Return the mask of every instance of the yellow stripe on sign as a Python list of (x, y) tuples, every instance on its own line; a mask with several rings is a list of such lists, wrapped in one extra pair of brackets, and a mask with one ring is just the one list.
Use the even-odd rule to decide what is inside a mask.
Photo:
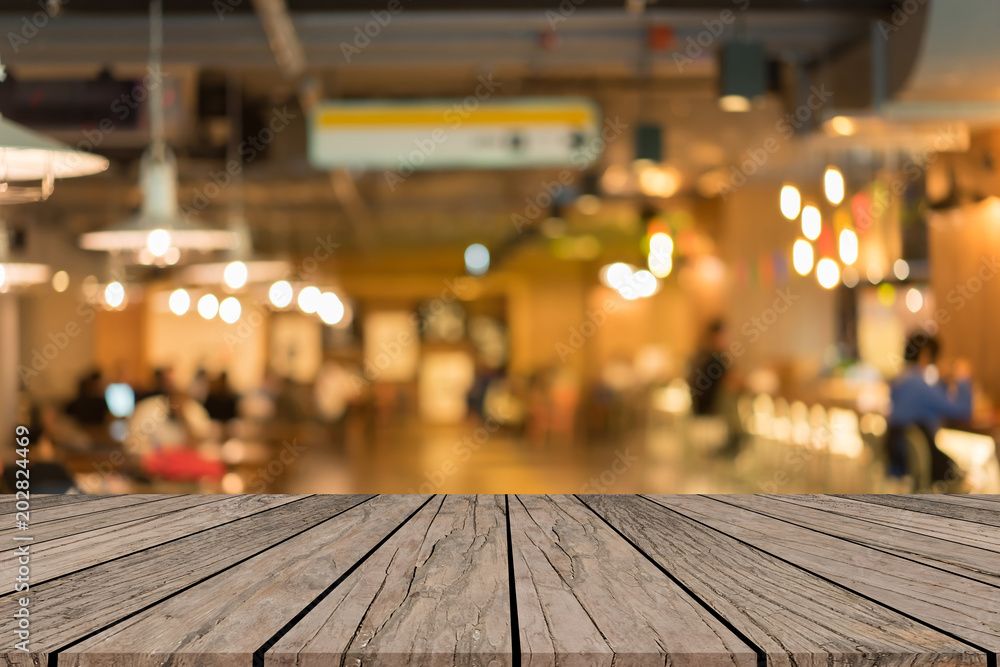
[(342, 108), (321, 110), (317, 115), (317, 124), (322, 127), (355, 126), (381, 126), (450, 125), (458, 122), (464, 125), (491, 125), (536, 124), (569, 125), (582, 128), (593, 124), (593, 111), (579, 106), (546, 109), (510, 108), (483, 108), (467, 110), (458, 105), (426, 108), (406, 107), (367, 107), (355, 109)]

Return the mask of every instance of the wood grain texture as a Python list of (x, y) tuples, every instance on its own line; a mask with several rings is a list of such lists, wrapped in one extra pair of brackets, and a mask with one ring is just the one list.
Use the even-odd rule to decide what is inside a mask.
[[(77, 503), (63, 504), (47, 508), (35, 509), (33, 504), (30, 513), (30, 524), (33, 529), (40, 528), (44, 525), (55, 521), (134, 506), (140, 506), (174, 497), (174, 495), (137, 495), (128, 495), (107, 496), (84, 503)], [(16, 528), (4, 526), (0, 533), (0, 538), (18, 530)]]
[[(148, 519), (182, 509), (222, 500), (226, 496), (196, 495), (187, 496), (164, 496), (145, 502), (106, 507), (102, 510), (53, 519), (40, 523), (31, 522), (29, 531), (19, 531), (15, 528), (0, 531), (0, 545), (4, 545), (4, 550), (8, 550), (7, 544), (13, 545), (12, 536), (26, 534), (32, 536), (36, 545), (47, 541), (76, 535), (97, 529), (105, 528), (138, 520)], [(97, 505), (102, 501), (95, 501), (89, 505)]]
[(867, 521), (789, 502), (785, 497), (770, 497), (754, 495), (721, 495), (711, 497), (730, 504), (745, 508), (823, 533), (868, 546), (887, 551), (896, 555), (994, 585), (1000, 586), (1000, 555), (984, 549)]
[[(103, 498), (110, 497), (103, 495), (93, 495), (73, 494), (69, 495), (47, 494), (34, 494), (29, 497), (30, 506), (32, 510), (39, 510), (45, 508), (91, 501)], [(0, 495), (0, 514), (11, 514), (17, 511), (15, 495), (10, 494)]]
[(871, 667), (878, 665), (987, 665), (986, 654), (798, 568), (701, 525), (647, 499), (632, 496), (588, 495), (580, 498), (639, 547), (752, 642), (767, 652), (768, 664), (783, 667), (826, 667), (830, 662)]
[(920, 513), (1000, 527), (1000, 514), (993, 511), (967, 506), (935, 502), (922, 496), (864, 495), (844, 495), (839, 497)]
[(306, 496), (276, 495), (207, 496), (215, 500), (202, 504), (191, 503), (187, 508), (179, 507), (168, 513), (156, 516), (154, 520), (140, 519), (38, 544), (34, 547), (36, 556), (32, 565), (32, 579), (37, 584), (83, 569), (233, 521), (276, 507), (300, 500)]
[(658, 667), (663, 665), (711, 667), (728, 666), (754, 667), (757, 653), (575, 498), (564, 496), (519, 496), (511, 500), (510, 516), (517, 605), (523, 665), (611, 666)]
[(966, 495), (952, 495), (937, 494), (933, 495), (929, 495), (917, 496), (922, 500), (963, 506), (976, 508), (991, 512), (1000, 513), (1000, 502), (990, 500), (978, 497), (974, 497)]
[(1000, 651), (1000, 588), (960, 577), (860, 545), (757, 514), (725, 502), (697, 496), (650, 496), (653, 500), (701, 523), (810, 572), (826, 578), (848, 589), (994, 654)]
[(274, 645), (265, 655), (266, 667), (325, 667), (332, 664), (396, 667), (407, 665), (442, 667), (453, 665), (512, 665), (512, 648), (505, 502), (503, 496), (446, 496), (429, 503)]
[[(370, 496), (316, 496), (282, 506), (159, 546), (138, 552), (32, 587), (32, 650), (30, 654), (11, 651), (9, 647), (0, 647), (0, 661), (6, 659), (17, 665), (45, 664), (49, 654), (80, 640), (122, 619), (272, 547), (372, 497)], [(0, 617), (0, 636), (14, 636), (15, 621), (11, 616)], [(9, 604), (9, 594), (0, 597), (0, 604)]]
[(776, 497), (793, 504), (816, 508), (831, 514), (847, 516), (928, 536), (960, 543), (977, 548), (1000, 553), (1000, 528), (961, 520), (953, 519), (863, 502), (840, 497), (819, 495), (784, 495)]
[(251, 664), (254, 652), (332, 585), (430, 498), (430, 496), (386, 496), (378, 497), (333, 516), (302, 533), (161, 602), (153, 608), (118, 623), (60, 654), (58, 664), (76, 667), (160, 667), (166, 659), (172, 667), (246, 667)]

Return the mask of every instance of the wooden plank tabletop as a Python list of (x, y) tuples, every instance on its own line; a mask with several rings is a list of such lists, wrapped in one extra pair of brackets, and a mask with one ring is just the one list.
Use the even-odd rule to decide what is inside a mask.
[[(7, 578), (0, 619), (0, 665), (43, 667), (265, 667), (471, 666), (600, 667), (790, 667), (997, 666), (1000, 630), (1000, 498), (984, 496), (744, 496), (488, 495), (260, 496), (41, 496), (33, 499), (28, 529), (16, 528), (13, 496), (0, 497), (2, 576)], [(14, 593), (20, 546), (30, 545), (30, 591)], [(19, 597), (28, 597), (30, 637), (26, 651), (16, 649)]]

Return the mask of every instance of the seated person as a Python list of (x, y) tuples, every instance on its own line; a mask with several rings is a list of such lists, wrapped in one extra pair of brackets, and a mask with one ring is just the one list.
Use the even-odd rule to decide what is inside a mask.
[(930, 445), (932, 482), (953, 481), (950, 477), (958, 470), (956, 464), (935, 446), (935, 436), (943, 419), (969, 419), (972, 411), (971, 369), (968, 362), (960, 360), (954, 364), (954, 388), (934, 378), (928, 378), (927, 370), (937, 359), (939, 344), (934, 338), (923, 332), (916, 332), (908, 339), (904, 352), (905, 369), (892, 381), (890, 388), (891, 410), (888, 422), (887, 440), (891, 477), (904, 477), (907, 466), (905, 433), (907, 428), (915, 426), (923, 431)]
[(151, 475), (170, 479), (185, 480), (221, 477), (225, 470), (221, 462), (203, 454), (201, 445), (207, 442), (212, 433), (212, 423), (204, 407), (181, 391), (170, 377), (165, 386), (166, 394), (158, 394), (144, 399), (137, 404), (129, 425), (129, 433), (125, 441), (130, 453), (141, 458), (144, 470)]

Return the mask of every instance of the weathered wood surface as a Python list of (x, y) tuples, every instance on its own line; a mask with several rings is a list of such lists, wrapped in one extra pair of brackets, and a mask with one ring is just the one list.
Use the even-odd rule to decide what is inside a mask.
[[(982, 520), (1000, 516), (999, 498), (945, 496), (356, 496), (167, 496), (32, 498), (32, 524), (27, 532), (0, 526), (2, 574), (10, 580), (0, 602), (10, 612), (0, 616), (0, 665), (100, 667), (443, 667), (457, 665), (481, 667), (716, 667), (897, 667), (996, 666), (1000, 633), (1000, 524)], [(14, 651), (16, 547), (18, 535), (31, 535), (31, 652)], [(0, 499), (0, 509), (14, 504), (9, 496)]]
[[(103, 498), (110, 497), (101, 495), (69, 495), (40, 494), (29, 496), (29, 502), (32, 510), (39, 510), (45, 508), (97, 500)], [(16, 506), (18, 501), (12, 496), (4, 496), (9, 499), (0, 501), (0, 514), (11, 514), (17, 511)]]
[(829, 535), (891, 553), (898, 556), (994, 585), (1000, 585), (1000, 555), (984, 549), (843, 515), (835, 514), (795, 503), (782, 496), (772, 497), (753, 495), (710, 496), (723, 502), (776, 518)]
[(592, 665), (615, 665), (653, 666), (690, 664), (711, 667), (718, 665), (754, 667), (757, 653), (651, 562), (575, 498), (560, 496), (519, 496), (511, 499), (511, 525), (517, 605), (522, 653), (530, 665), (552, 665), (576, 662)]
[(818, 576), (767, 554), (641, 497), (587, 495), (580, 498), (658, 564), (729, 621), (734, 628), (767, 653), (769, 664), (784, 667), (825, 667), (833, 655), (852, 665), (906, 664), (911, 665), (986, 665), (986, 654), (886, 607), (879, 606)]
[(456, 664), (456, 656), (475, 655), (481, 665), (511, 665), (512, 646), (505, 500), (503, 496), (447, 496), (435, 498), (265, 653), (265, 665), (272, 667), (325, 667), (333, 656), (345, 656), (347, 664), (418, 665), (433, 667)]
[(1000, 652), (1000, 588), (971, 580), (868, 547), (839, 539), (777, 519), (766, 517), (725, 502), (706, 503), (704, 498), (688, 496), (651, 496), (655, 502), (764, 552), (831, 581), (892, 609), (905, 610), (908, 615), (932, 627), (938, 628), (975, 646), (994, 653)]
[(1000, 528), (966, 521), (933, 515), (831, 496), (813, 495), (785, 495), (776, 497), (790, 503), (819, 509), (830, 514), (846, 516), (874, 523), (945, 540), (956, 542), (988, 551), (1000, 552)]
[(936, 502), (923, 496), (860, 495), (847, 495), (842, 497), (869, 503), (927, 514), (1000, 527), (1000, 514), (992, 510), (969, 506)]

